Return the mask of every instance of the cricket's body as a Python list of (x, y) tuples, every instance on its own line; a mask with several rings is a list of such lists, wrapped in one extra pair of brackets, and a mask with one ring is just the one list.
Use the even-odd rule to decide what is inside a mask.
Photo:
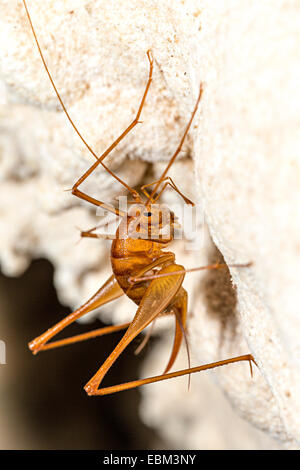
[[(112, 270), (118, 283), (126, 295), (138, 305), (143, 297), (150, 281), (142, 281), (133, 286), (129, 281), (129, 278), (134, 277), (141, 271), (148, 268), (146, 267), (155, 261), (160, 257), (161, 253), (160, 247), (155, 247), (156, 243), (140, 240), (133, 240), (129, 238), (124, 240), (117, 240), (112, 242), (111, 253), (111, 260)], [(153, 251), (157, 248), (157, 252)]]
[(125, 239), (117, 239), (112, 242), (111, 251), (111, 260), (112, 270), (120, 286), (126, 295), (138, 305), (139, 305), (142, 298), (149, 283), (149, 281), (143, 281), (133, 286), (129, 281), (129, 278), (134, 277), (142, 270), (155, 261), (161, 256), (161, 250), (157, 243), (144, 240), (134, 240), (130, 238)]
[[(137, 215), (131, 215), (123, 217), (117, 230), (115, 238), (112, 242), (111, 251), (111, 260), (112, 270), (118, 283), (126, 295), (138, 305), (143, 297), (147, 288), (149, 285), (149, 281), (142, 281), (133, 285), (130, 279), (135, 277), (142, 273), (153, 274), (152, 265), (156, 265), (155, 271), (158, 272), (169, 263), (175, 261), (175, 257), (173, 253), (167, 253), (162, 250), (172, 240), (168, 239), (163, 245), (161, 242), (143, 238), (148, 231), (149, 226), (149, 236), (151, 236), (150, 230), (152, 227), (152, 232), (157, 231), (154, 219), (154, 212), (152, 209), (152, 217), (149, 218), (143, 217), (142, 212), (146, 208), (140, 204), (137, 209)], [(130, 228), (133, 224), (137, 229), (135, 233), (142, 237), (142, 238), (133, 238), (130, 234)], [(170, 259), (164, 261), (168, 254)], [(135, 212), (131, 209), (131, 213)]]
[[(126, 328), (125, 334), (94, 376), (89, 381), (84, 388), (88, 395), (102, 395), (132, 388), (148, 383), (197, 372), (234, 362), (245, 361), (255, 361), (250, 354), (175, 372), (166, 373), (172, 366), (177, 356), (182, 340), (185, 336), (187, 312), (187, 293), (182, 286), (186, 271), (184, 267), (176, 264), (174, 253), (163, 251), (174, 238), (174, 229), (177, 225), (175, 215), (164, 206), (156, 203), (168, 185), (180, 195), (187, 204), (194, 204), (181, 193), (171, 178), (166, 175), (181, 150), (186, 136), (190, 128), (203, 92), (201, 84), (197, 101), (184, 133), (176, 150), (158, 181), (142, 186), (141, 190), (146, 197), (145, 203), (136, 190), (130, 187), (106, 166), (103, 161), (118, 144), (138, 123), (152, 81), (153, 59), (151, 51), (147, 52), (150, 67), (148, 81), (135, 118), (125, 130), (108, 148), (101, 156), (97, 155), (84, 139), (70, 117), (55, 85), (47, 66), (35, 32), (25, 0), (23, 1), (33, 35), (46, 71), (67, 118), (82, 141), (96, 160), (71, 188), (73, 195), (97, 207), (101, 207), (122, 218), (112, 242), (111, 255), (112, 274), (93, 296), (84, 304), (65, 318), (29, 343), (29, 347), (33, 353), (96, 337)], [(174, 315), (176, 327), (172, 352), (164, 373), (159, 376), (104, 388), (99, 388), (104, 376), (122, 352), (133, 339), (160, 316), (167, 313)], [(77, 319), (124, 294), (139, 306), (131, 323), (103, 328), (73, 337), (55, 341), (47, 344), (49, 340)], [(135, 204), (126, 213), (81, 191), (79, 187), (99, 165), (100, 165), (121, 184), (126, 188), (133, 198)], [(94, 228), (81, 233), (81, 237), (100, 238), (112, 238), (111, 236), (96, 234)], [(193, 269), (218, 269), (223, 266), (217, 264)], [(145, 188), (154, 185), (153, 191), (149, 195)]]

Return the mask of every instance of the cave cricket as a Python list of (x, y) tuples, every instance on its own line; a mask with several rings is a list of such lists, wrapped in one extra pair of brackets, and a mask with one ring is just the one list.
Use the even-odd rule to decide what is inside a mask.
[[(121, 220), (111, 244), (111, 258), (112, 275), (88, 301), (65, 318), (29, 343), (30, 350), (35, 354), (42, 351), (97, 337), (124, 329), (125, 333), (115, 348), (84, 388), (88, 395), (105, 395), (176, 377), (194, 373), (235, 362), (248, 361), (252, 372), (253, 356), (249, 354), (191, 368), (189, 359), (188, 369), (170, 372), (184, 338), (189, 358), (189, 354), (186, 331), (188, 295), (182, 284), (186, 273), (197, 270), (212, 269), (221, 269), (227, 265), (218, 263), (198, 268), (188, 269), (176, 264), (174, 253), (163, 250), (173, 241), (175, 228), (178, 224), (175, 214), (164, 206), (157, 203), (165, 189), (169, 186), (181, 196), (186, 204), (194, 204), (180, 192), (175, 183), (167, 174), (181, 150), (195, 115), (203, 93), (203, 87), (201, 83), (197, 101), (179, 144), (176, 150), (159, 179), (140, 188), (141, 195), (118, 177), (102, 161), (134, 127), (138, 124), (152, 80), (153, 64), (153, 56), (151, 50), (146, 51), (149, 62), (149, 74), (145, 89), (136, 116), (131, 123), (101, 156), (97, 155), (82, 136), (69, 115), (48, 69), (27, 8), (26, 0), (22, 0), (38, 50), (46, 71), (63, 110), (75, 131), (96, 160), (73, 186), (71, 191), (73, 195), (95, 206), (100, 207), (118, 216)], [(162, 315), (173, 315), (175, 322), (175, 334), (172, 351), (164, 372), (160, 375), (103, 388), (99, 388), (103, 378), (125, 348), (149, 325)], [(133, 320), (129, 323), (105, 327), (86, 333), (48, 343), (52, 338), (66, 327), (84, 315), (122, 296), (127, 295), (138, 307)], [(124, 212), (81, 191), (79, 187), (93, 172), (100, 165), (128, 190), (132, 198), (128, 212)], [(81, 237), (96, 238), (111, 238), (104, 234), (96, 233), (97, 226), (89, 230), (81, 232)], [(250, 264), (236, 264), (231, 267), (244, 267)]]

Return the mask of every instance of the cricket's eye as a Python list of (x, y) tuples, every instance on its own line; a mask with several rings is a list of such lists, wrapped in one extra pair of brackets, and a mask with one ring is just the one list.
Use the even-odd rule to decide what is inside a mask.
[(142, 214), (146, 217), (151, 217), (152, 215), (152, 213), (150, 212), (146, 212)]

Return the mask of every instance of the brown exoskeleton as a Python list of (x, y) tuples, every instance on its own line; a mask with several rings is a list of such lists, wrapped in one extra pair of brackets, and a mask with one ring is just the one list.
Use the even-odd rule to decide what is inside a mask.
[[(47, 67), (32, 24), (25, 0), (23, 0), (29, 22), (38, 48), (47, 73), (58, 98), (72, 126), (96, 160), (72, 187), (72, 194), (96, 206), (101, 207), (122, 218), (112, 242), (111, 251), (112, 275), (86, 303), (30, 343), (29, 346), (33, 353), (103, 335), (126, 328), (125, 334), (97, 372), (89, 381), (84, 388), (89, 395), (102, 395), (132, 388), (145, 384), (240, 361), (254, 361), (253, 357), (249, 354), (171, 373), (168, 372), (175, 360), (185, 333), (188, 295), (182, 285), (186, 272), (195, 270), (188, 270), (176, 263), (174, 253), (164, 250), (174, 237), (174, 229), (177, 222), (174, 214), (169, 210), (166, 218), (166, 209), (157, 203), (165, 188), (169, 185), (189, 204), (194, 204), (181, 193), (171, 178), (166, 175), (180, 151), (197, 110), (203, 91), (202, 85), (192, 114), (178, 147), (158, 181), (141, 187), (144, 198), (112, 172), (103, 162), (105, 158), (131, 130), (138, 123), (149, 89), (152, 78), (153, 60), (151, 51), (147, 52), (150, 66), (148, 80), (136, 117), (115, 142), (99, 157), (95, 153), (81, 135), (71, 119), (62, 101)], [(104, 388), (99, 388), (104, 376), (121, 353), (133, 339), (158, 317), (167, 314), (175, 315), (176, 324), (175, 337), (172, 352), (164, 373), (158, 376)], [(47, 344), (50, 339), (67, 326), (85, 314), (125, 294), (138, 306), (134, 319), (129, 323), (116, 326), (111, 326)], [(99, 165), (100, 165), (130, 192), (134, 203), (127, 213), (94, 198), (81, 191), (79, 187)], [(98, 235), (95, 228), (81, 233), (81, 237), (100, 238), (111, 238), (106, 235)], [(195, 269), (219, 269), (225, 265), (217, 264)], [(151, 192), (145, 188), (154, 186)]]

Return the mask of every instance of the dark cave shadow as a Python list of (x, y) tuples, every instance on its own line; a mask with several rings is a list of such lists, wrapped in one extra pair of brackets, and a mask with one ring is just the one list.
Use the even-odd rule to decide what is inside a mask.
[[(122, 332), (59, 349), (47, 351), (34, 357), (28, 349), (27, 343), (69, 313), (70, 309), (59, 304), (53, 284), (53, 266), (46, 260), (35, 260), (23, 275), (17, 278), (10, 278), (0, 274), (1, 324), (1, 336), (7, 345), (7, 363), (2, 370), (3, 387), (1, 389), (1, 399), (13, 412), (15, 423), (16, 436), (23, 432), (24, 442), (19, 438), (17, 448), (52, 449), (150, 449), (160, 441), (154, 432), (140, 421), (139, 415), (140, 394), (138, 389), (105, 397), (88, 397), (83, 390), (84, 385), (96, 371), (120, 339)], [(143, 354), (137, 357), (133, 353), (136, 345), (130, 345), (111, 370), (107, 378), (107, 384), (121, 383), (137, 377)], [(97, 320), (89, 325), (74, 324), (68, 328), (67, 336), (84, 332), (104, 325)]]
[[(229, 269), (226, 267), (221, 269), (214, 269), (206, 271), (201, 281), (200, 289), (203, 294), (204, 301), (207, 313), (213, 318), (218, 319), (221, 325), (219, 336), (219, 349), (221, 350), (226, 338), (228, 341), (228, 336), (233, 343), (238, 333), (239, 323), (239, 315), (237, 307), (237, 293), (232, 281)], [(216, 246), (212, 242), (208, 255), (208, 264), (212, 264), (217, 262), (221, 263), (225, 263), (223, 256)]]

